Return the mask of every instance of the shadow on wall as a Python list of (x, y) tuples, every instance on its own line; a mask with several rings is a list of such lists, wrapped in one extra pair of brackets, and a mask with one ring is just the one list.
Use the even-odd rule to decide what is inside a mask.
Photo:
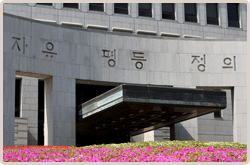
[[(190, 133), (195, 132), (193, 132), (195, 128), (187, 128), (183, 127), (183, 125), (179, 123), (178, 123), (176, 124), (175, 125), (175, 140), (195, 140), (195, 139)], [(191, 130), (188, 132), (187, 129)]]
[(134, 136), (130, 137), (130, 142), (143, 142), (144, 140), (144, 133)]
[(38, 145), (38, 141), (37, 138), (33, 137), (35, 136), (31, 134), (29, 130), (28, 131), (28, 145)]

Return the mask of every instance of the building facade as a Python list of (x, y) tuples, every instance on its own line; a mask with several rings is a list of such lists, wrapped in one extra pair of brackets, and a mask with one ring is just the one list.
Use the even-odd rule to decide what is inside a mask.
[[(102, 4), (80, 3), (69, 4), (65, 3), (37, 4), (33, 3), (23, 4), (3, 4), (4, 14), (4, 48), (3, 52), (4, 66), (4, 103), (4, 146), (20, 145), (27, 141), (27, 145), (80, 145), (84, 137), (75, 134), (75, 124), (77, 120), (77, 111), (76, 106), (121, 84), (146, 84), (173, 87), (222, 90), (227, 91), (227, 108), (223, 110), (175, 124), (175, 140), (189, 140), (247, 142), (247, 94), (246, 90), (247, 50), (246, 40), (247, 34), (247, 5), (242, 3), (236, 4), (174, 3), (163, 4), (157, 3), (148, 4), (132, 3), (126, 4), (106, 3)], [(170, 140), (170, 134), (168, 126), (136, 136), (132, 137), (129, 141)], [(21, 135), (21, 131), (14, 127), (14, 123), (19, 124), (27, 123), (27, 134)]]

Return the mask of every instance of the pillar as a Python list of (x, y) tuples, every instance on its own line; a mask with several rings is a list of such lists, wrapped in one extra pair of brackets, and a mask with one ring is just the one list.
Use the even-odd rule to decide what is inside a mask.
[(144, 133), (144, 141), (154, 141), (154, 130)]
[(3, 89), (3, 118), (0, 120), (3, 121), (3, 146), (14, 146), (14, 130), (15, 112), (15, 70), (13, 70), (8, 68), (7, 69), (8, 65), (4, 59), (3, 62)]
[(176, 140), (175, 139), (175, 125), (174, 124), (170, 126), (170, 141)]
[(45, 137), (44, 143), (45, 145), (68, 146), (75, 145), (75, 79), (58, 77), (55, 76), (45, 79), (45, 109), (44, 118), (45, 116), (44, 123), (44, 139)]
[(234, 86), (234, 90), (233, 101), (234, 99), (233, 108), (233, 132), (234, 142), (247, 143), (247, 104), (247, 87), (241, 86), (243, 87), (236, 86), (235, 88)]
[(38, 145), (38, 80), (37, 78), (25, 77), (23, 75), (21, 83), (21, 97), (20, 116), (22, 118), (27, 118), (28, 120), (28, 145)]

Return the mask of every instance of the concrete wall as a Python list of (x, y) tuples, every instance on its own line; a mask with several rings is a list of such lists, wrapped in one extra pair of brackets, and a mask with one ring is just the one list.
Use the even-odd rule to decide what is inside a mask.
[(222, 114), (221, 118), (216, 118), (214, 117), (214, 113), (212, 113), (199, 117), (198, 118), (198, 139), (201, 141), (220, 141), (233, 142), (233, 119), (232, 98), (232, 94), (231, 89), (223, 89), (226, 91), (227, 95), (227, 108), (222, 110), (221, 112)]
[[(247, 47), (245, 39), (223, 40), (181, 39), (172, 39), (160, 37), (142, 36), (130, 34), (116, 34), (107, 32), (86, 30), (80, 28), (70, 27), (64, 27), (54, 24), (44, 23), (14, 16), (9, 16), (5, 15), (3, 19), (4, 23), (4, 31), (3, 35), (4, 41), (3, 49), (4, 71), (4, 106), (8, 106), (4, 109), (4, 127), (9, 129), (4, 129), (4, 145), (14, 145), (14, 94), (15, 70), (32, 76), (36, 75), (43, 76), (48, 76), (45, 80), (46, 92), (46, 103), (45, 116), (47, 115), (45, 131), (46, 136), (45, 144), (50, 145), (74, 145), (75, 141), (74, 137), (75, 115), (75, 79), (123, 83), (166, 85), (184, 87), (209, 86), (234, 86), (234, 114), (236, 123), (234, 136), (237, 136), (237, 141), (242, 142), (246, 142), (245, 127), (246, 129), (246, 110), (240, 107), (247, 104), (246, 95), (246, 70), (247, 66), (246, 57)], [(136, 68), (136, 60), (131, 60), (137, 56), (134, 52), (142, 52), (144, 61), (141, 69)], [(116, 50), (116, 57), (105, 55), (103, 58), (103, 49), (112, 50)], [(234, 68), (223, 68), (225, 59), (227, 64), (231, 59), (231, 65)], [(115, 60), (115, 66), (109, 66), (109, 60)], [(45, 52), (54, 52), (53, 56)], [(9, 117), (10, 120), (6, 121), (5, 117)], [(11, 124), (11, 119), (13, 117), (13, 124)], [(13, 141), (7, 141), (13, 138)]]
[(154, 131), (154, 141), (170, 141), (170, 127), (162, 127), (162, 128), (155, 130)]
[(135, 136), (130, 137), (130, 142), (144, 142), (144, 134), (140, 134)]

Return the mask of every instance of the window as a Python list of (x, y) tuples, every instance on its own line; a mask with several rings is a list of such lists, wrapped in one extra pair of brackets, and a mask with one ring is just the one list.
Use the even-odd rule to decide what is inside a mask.
[(128, 14), (128, 3), (114, 3), (114, 13), (127, 14)]
[(221, 118), (222, 117), (221, 113), (221, 110), (219, 111), (214, 112), (214, 118)]
[(79, 4), (77, 3), (63, 3), (63, 7), (69, 8), (73, 8), (78, 9), (79, 8)]
[(228, 3), (227, 5), (228, 17), (228, 27), (235, 27), (239, 28), (239, 17), (238, 10), (239, 4)]
[(164, 19), (168, 19), (175, 20), (175, 14), (174, 3), (162, 3), (162, 18)]
[(103, 13), (104, 9), (104, 4), (102, 3), (89, 3), (89, 10), (98, 11), (102, 11)]
[(208, 3), (206, 4), (207, 20), (207, 24), (219, 25), (218, 16), (217, 3)]
[(44, 80), (38, 80), (38, 145), (44, 145)]
[(186, 3), (184, 4), (185, 6), (185, 21), (188, 22), (193, 22), (197, 23), (197, 14), (196, 7), (196, 3)]
[(150, 3), (139, 3), (139, 16), (152, 17), (152, 4)]
[(21, 95), (21, 79), (16, 79), (15, 82), (15, 117), (20, 117), (20, 109)]
[(52, 3), (37, 3), (37, 5), (41, 5), (52, 6)]

